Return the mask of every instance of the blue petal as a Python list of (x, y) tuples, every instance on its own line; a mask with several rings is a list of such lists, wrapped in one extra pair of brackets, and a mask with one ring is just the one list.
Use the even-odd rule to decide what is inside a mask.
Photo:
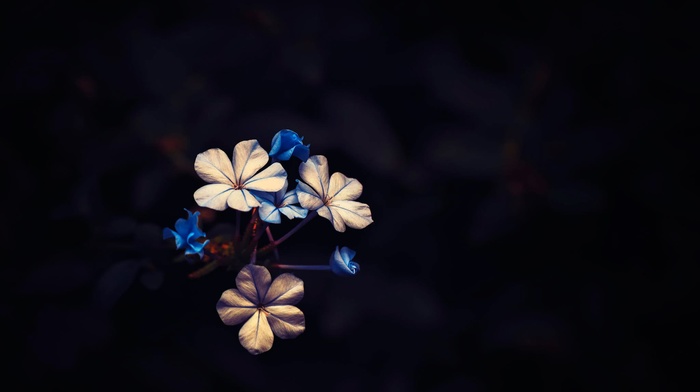
[[(331, 257), (329, 262), (331, 271), (337, 275), (344, 276), (348, 276), (355, 275), (358, 270), (359, 272), (359, 264), (345, 259), (344, 261), (340, 251), (337, 246)], [(347, 255), (347, 251), (354, 253), (355, 252), (346, 247), (343, 247), (343, 249)]]
[(180, 249), (185, 246), (185, 242), (182, 236), (178, 233), (169, 228), (164, 228), (163, 231), (163, 239), (174, 238), (175, 238), (176, 248), (176, 249)]
[(342, 247), (340, 250), (340, 254), (343, 260), (347, 263), (348, 263), (355, 258), (356, 252), (353, 250), (347, 247)]
[(304, 161), (309, 158), (309, 146), (304, 146), (302, 143), (303, 137), (299, 137), (297, 133), (289, 129), (282, 129), (274, 135), (269, 155), (272, 157), (282, 161), (289, 160), (291, 156), (295, 156)]
[(305, 161), (309, 158), (310, 152), (310, 145), (299, 145), (295, 147), (294, 147), (292, 155), (297, 157), (298, 158), (303, 161)]

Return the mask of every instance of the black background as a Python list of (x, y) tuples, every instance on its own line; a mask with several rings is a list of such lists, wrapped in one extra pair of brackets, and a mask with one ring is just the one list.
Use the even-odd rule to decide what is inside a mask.
[[(691, 162), (697, 148), (683, 137), (695, 129), (688, 120), (697, 108), (693, 86), (697, 79), (690, 11), (653, 2), (540, 6), (527, 2), (345, 2), (183, 1), (31, 2), (11, 3), (3, 10), (3, 139), (2, 143), (4, 268), (1, 313), (10, 378), (26, 388), (109, 390), (248, 390), (517, 391), (681, 390), (682, 378), (696, 369), (683, 356), (697, 353), (697, 335), (688, 335), (697, 289), (697, 172)], [(328, 222), (317, 217), (279, 249), (287, 263), (324, 264), (337, 244), (355, 248), (362, 272), (349, 279), (321, 272), (299, 272), (307, 290), (299, 306), (306, 315), (306, 333), (291, 341), (276, 339), (271, 352), (250, 356), (237, 342), (238, 327), (223, 326), (213, 307), (223, 290), (233, 287), (234, 272), (217, 271), (196, 281), (186, 277), (196, 266), (171, 261), (179, 253), (159, 241), (160, 230), (185, 216), (183, 208), (196, 209), (191, 193), (204, 184), (192, 171), (195, 154), (216, 146), (229, 154), (237, 142), (255, 137), (267, 150), (274, 133), (283, 128), (295, 129), (311, 147), (311, 153), (328, 156), (330, 169), (360, 179), (375, 222), (365, 229), (336, 233)], [(202, 213), (205, 232), (232, 218), (231, 213)], [(286, 220), (274, 231), (280, 235), (293, 226)]]

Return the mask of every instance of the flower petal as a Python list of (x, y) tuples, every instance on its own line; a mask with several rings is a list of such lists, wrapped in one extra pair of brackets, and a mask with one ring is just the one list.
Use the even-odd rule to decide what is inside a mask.
[(308, 185), (300, 181), (296, 181), (298, 182), (297, 186), (295, 190), (299, 203), (302, 207), (312, 211), (318, 209), (324, 205), (324, 203), (320, 195)]
[(288, 205), (283, 207), (278, 208), (278, 211), (283, 214), (289, 219), (299, 218), (302, 219), (306, 217), (308, 213), (308, 210), (296, 205)]
[(183, 238), (176, 232), (169, 228), (164, 228), (163, 231), (163, 239), (175, 238), (176, 249), (181, 249), (185, 244), (185, 242)]
[(355, 275), (358, 270), (359, 272), (359, 265), (356, 263), (351, 261), (352, 257), (346, 258), (350, 254), (354, 255), (355, 252), (346, 247), (341, 248), (340, 251), (337, 246), (335, 250), (332, 254), (329, 262), (331, 270), (334, 274), (342, 276)]
[(316, 155), (309, 157), (307, 161), (301, 163), (299, 167), (299, 175), (304, 182), (317, 192), (316, 193), (325, 201), (329, 185), (329, 176), (328, 165), (326, 157), (322, 155)]
[(345, 262), (348, 262), (353, 260), (357, 252), (345, 246), (341, 248), (340, 249), (340, 254), (342, 258)]
[(362, 184), (356, 178), (349, 178), (340, 172), (332, 173), (328, 193), (329, 198), (333, 198), (333, 200), (355, 200), (360, 196), (363, 190)]
[(235, 177), (231, 161), (223, 150), (217, 148), (213, 148), (197, 155), (194, 166), (195, 171), (200, 178), (209, 183), (227, 184), (232, 186), (235, 182)]
[(339, 232), (343, 232), (347, 229), (344, 221), (341, 215), (336, 211), (332, 209), (327, 206), (323, 206), (317, 210), (318, 215), (324, 218), (329, 220), (333, 225), (334, 229)]
[(297, 204), (299, 203), (298, 198), (296, 191), (297, 190), (290, 190), (284, 194), (280, 201), (279, 206), (283, 206), (293, 204)]
[(335, 213), (339, 214), (346, 225), (355, 229), (361, 229), (367, 226), (373, 222), (370, 209), (367, 204), (348, 200), (333, 200), (329, 206)]
[(229, 289), (224, 291), (216, 305), (216, 308), (219, 315), (224, 324), (229, 325), (237, 325), (249, 319), (257, 310), (257, 306), (246, 298), (236, 289)]
[(305, 329), (305, 318), (303, 312), (294, 306), (288, 305), (283, 305), (281, 306), (269, 306), (265, 308), (269, 313), (267, 316), (269, 326), (276, 336), (282, 339), (288, 339), (298, 337)]
[(202, 207), (205, 207), (220, 211), (225, 210), (227, 205), (227, 199), (230, 193), (235, 190), (229, 184), (210, 184), (202, 187), (195, 191), (194, 198), (197, 204)]
[(254, 176), (244, 181), (243, 186), (248, 189), (257, 191), (276, 192), (284, 186), (287, 174), (283, 166), (279, 162), (275, 162)]
[(261, 305), (270, 286), (271, 276), (269, 272), (265, 267), (257, 265), (246, 264), (239, 272), (236, 278), (236, 285), (241, 294), (250, 301), (257, 305)]
[(232, 191), (227, 199), (227, 204), (230, 208), (241, 211), (245, 212), (249, 211), (254, 207), (260, 207), (260, 202), (246, 189), (240, 189)]
[(266, 306), (281, 305), (292, 305), (298, 303), (303, 298), (304, 292), (304, 285), (301, 279), (290, 273), (284, 273), (277, 276), (272, 283), (262, 303)]
[(281, 215), (279, 209), (271, 203), (263, 202), (258, 210), (258, 214), (262, 220), (268, 223), (272, 223), (277, 224), (281, 223)]
[(239, 332), (239, 340), (242, 346), (252, 354), (256, 355), (270, 350), (273, 344), (274, 337), (266, 316), (262, 311), (256, 311), (254, 315), (242, 326)]
[(262, 168), (268, 161), (269, 157), (267, 153), (259, 144), (256, 139), (238, 142), (234, 148), (232, 161), (233, 163), (233, 171), (235, 178), (237, 184), (243, 184)]

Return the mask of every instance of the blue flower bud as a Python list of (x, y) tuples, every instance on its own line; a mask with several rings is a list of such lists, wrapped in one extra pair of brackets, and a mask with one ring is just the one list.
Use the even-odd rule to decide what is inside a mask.
[(340, 248), (337, 246), (331, 257), (329, 263), (332, 272), (338, 275), (343, 276), (355, 275), (360, 269), (360, 265), (352, 261), (356, 253), (356, 252), (347, 247)]
[(302, 142), (304, 137), (301, 137), (295, 132), (289, 129), (282, 129), (274, 135), (270, 151), (269, 156), (280, 161), (284, 161), (288, 160), (293, 156), (295, 156), (305, 162), (309, 156), (309, 145), (304, 145)]

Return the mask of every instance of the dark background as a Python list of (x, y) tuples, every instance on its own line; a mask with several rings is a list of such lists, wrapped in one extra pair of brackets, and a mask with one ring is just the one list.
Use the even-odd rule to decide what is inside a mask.
[[(3, 13), (3, 139), (2, 143), (4, 268), (0, 309), (9, 364), (7, 382), (18, 381), (23, 388), (192, 391), (204, 390), (455, 391), (561, 391), (680, 390), (683, 377), (697, 368), (680, 358), (697, 354), (697, 334), (688, 335), (697, 292), (697, 172), (691, 163), (697, 147), (683, 140), (698, 102), (692, 98), (698, 70), (691, 44), (691, 11), (654, 2), (608, 3), (539, 7), (529, 2), (339, 2), (111, 1), (96, 3), (34, 1), (6, 4)], [(280, 248), (286, 263), (324, 264), (337, 244), (355, 248), (362, 272), (348, 279), (322, 272), (299, 272), (307, 290), (299, 306), (306, 315), (306, 333), (291, 341), (276, 340), (271, 351), (255, 357), (238, 344), (238, 327), (223, 326), (213, 307), (223, 291), (233, 286), (234, 273), (219, 271), (195, 281), (186, 277), (196, 266), (171, 261), (179, 253), (160, 242), (160, 231), (196, 207), (191, 193), (204, 184), (193, 172), (195, 154), (216, 146), (230, 154), (236, 142), (256, 137), (268, 151), (273, 134), (284, 127), (296, 130), (311, 147), (311, 153), (327, 155), (331, 169), (361, 180), (375, 222), (364, 230), (334, 231), (328, 222), (318, 217)], [(203, 214), (202, 226), (208, 233), (232, 214)], [(286, 220), (273, 230), (280, 235), (294, 224)]]

